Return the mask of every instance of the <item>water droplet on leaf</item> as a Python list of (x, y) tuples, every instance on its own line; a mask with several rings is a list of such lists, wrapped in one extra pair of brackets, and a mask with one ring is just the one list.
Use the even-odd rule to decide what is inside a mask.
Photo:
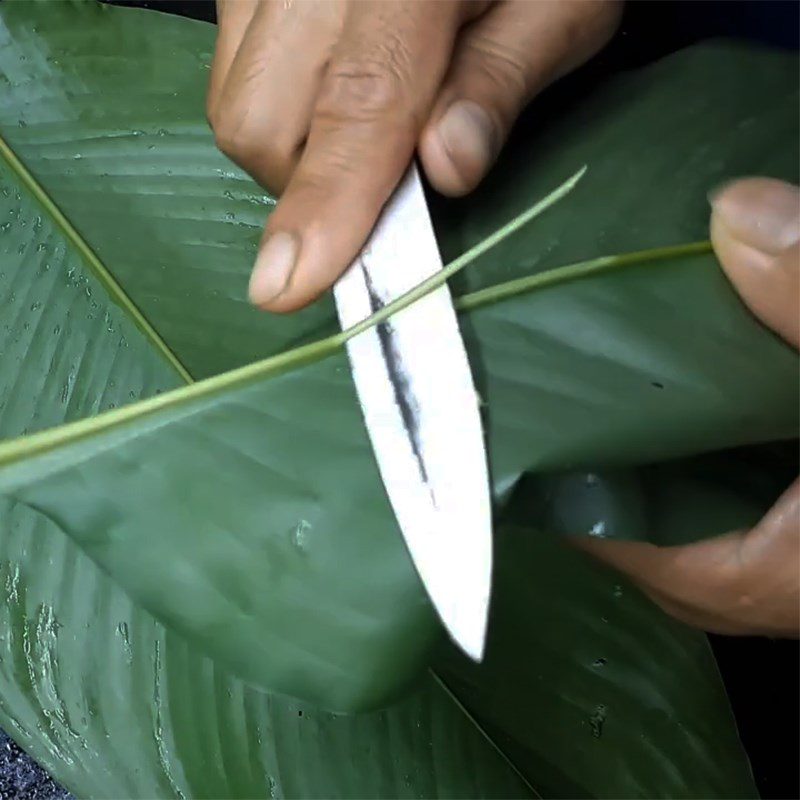
[(606, 538), (607, 534), (606, 529), (606, 524), (604, 520), (599, 520), (593, 524), (588, 532), (590, 536), (598, 538)]
[(310, 523), (302, 518), (292, 530), (290, 539), (293, 546), (299, 551), (305, 554), (309, 545), (309, 537), (312, 527)]
[(592, 733), (595, 738), (600, 738), (602, 735), (603, 729), (607, 716), (607, 707), (603, 704), (598, 704), (592, 713), (589, 718), (589, 723)]

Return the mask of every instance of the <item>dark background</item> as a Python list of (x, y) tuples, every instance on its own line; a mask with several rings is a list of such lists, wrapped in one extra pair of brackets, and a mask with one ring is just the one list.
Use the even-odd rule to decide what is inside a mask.
[[(800, 798), (798, 758), (800, 751), (800, 642), (710, 636), (762, 798)], [(800, 39), (800, 3), (790, 0), (738, 0), (685, 0), (681, 2), (640, 2), (628, 2), (621, 28), (604, 52), (555, 90), (551, 102), (559, 95), (572, 100), (606, 74), (639, 66), (702, 39), (721, 36), (743, 38), (797, 50)], [(66, 800), (70, 796), (58, 787), (0, 731), (0, 800)], [(140, 6), (215, 22), (215, 4), (210, 0), (108, 0), (114, 4)]]

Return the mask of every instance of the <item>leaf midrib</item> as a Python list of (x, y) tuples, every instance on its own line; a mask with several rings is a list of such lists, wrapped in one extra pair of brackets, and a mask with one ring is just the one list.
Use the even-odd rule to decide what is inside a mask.
[(471, 711), (467, 708), (447, 682), (435, 669), (431, 668), (430, 673), (433, 679), (441, 689), (456, 706), (468, 719), (482, 737), (520, 779), (531, 793), (534, 800), (541, 800), (543, 796), (530, 782), (526, 776), (507, 753), (506, 754)]
[(110, 299), (121, 308), (150, 343), (165, 359), (185, 383), (191, 384), (195, 381), (177, 356), (138, 308), (113, 275), (13, 150), (4, 138), (0, 134), (0, 155), (25, 188), (30, 192), (48, 216), (69, 242), (80, 254), (88, 267), (107, 292)]

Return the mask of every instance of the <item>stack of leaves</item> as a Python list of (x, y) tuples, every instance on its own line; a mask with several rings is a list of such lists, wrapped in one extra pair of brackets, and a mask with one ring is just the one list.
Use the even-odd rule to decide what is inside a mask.
[[(708, 213), (705, 192), (722, 179), (742, 173), (797, 178), (797, 90), (794, 57), (732, 45), (702, 45), (606, 83), (516, 140), (483, 188), (467, 201), (441, 208), (434, 221), (446, 259), (474, 246), (586, 163), (590, 170), (568, 198), (462, 271), (452, 284), (485, 416), (498, 520), (496, 587), (486, 662), (473, 666), (439, 641), (439, 628), (402, 544), (371, 455), (344, 353), (331, 343), (336, 317), (327, 299), (290, 318), (260, 314), (245, 303), (246, 279), (271, 199), (216, 151), (202, 112), (214, 32), (212, 26), (148, 11), (79, 4), (8, 3), (0, 5), (0, 491), (0, 725), (76, 795), (88, 797), (401, 797), (748, 796), (755, 790), (706, 638), (671, 621), (623, 581), (565, 547), (550, 533), (597, 531), (670, 543), (713, 534), (758, 517), (765, 500), (735, 463), (721, 470), (704, 459), (640, 466), (797, 435), (797, 365), (791, 351), (748, 315), (704, 245)], [(544, 475), (526, 492), (549, 497), (544, 514), (508, 500), (524, 474)]]

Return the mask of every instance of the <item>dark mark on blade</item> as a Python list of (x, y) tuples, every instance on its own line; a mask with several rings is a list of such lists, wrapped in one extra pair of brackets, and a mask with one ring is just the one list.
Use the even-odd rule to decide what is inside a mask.
[[(435, 507), (436, 502), (424, 463), (419, 433), (418, 415), (408, 379), (399, 354), (393, 344), (391, 324), (387, 322), (377, 324), (376, 328), (384, 360), (397, 405), (400, 411), (404, 427), (412, 447), (422, 479), (428, 488)], [(385, 303), (376, 291), (369, 274), (362, 261), (358, 261), (364, 277), (370, 302), (371, 312), (374, 313), (384, 307)]]

